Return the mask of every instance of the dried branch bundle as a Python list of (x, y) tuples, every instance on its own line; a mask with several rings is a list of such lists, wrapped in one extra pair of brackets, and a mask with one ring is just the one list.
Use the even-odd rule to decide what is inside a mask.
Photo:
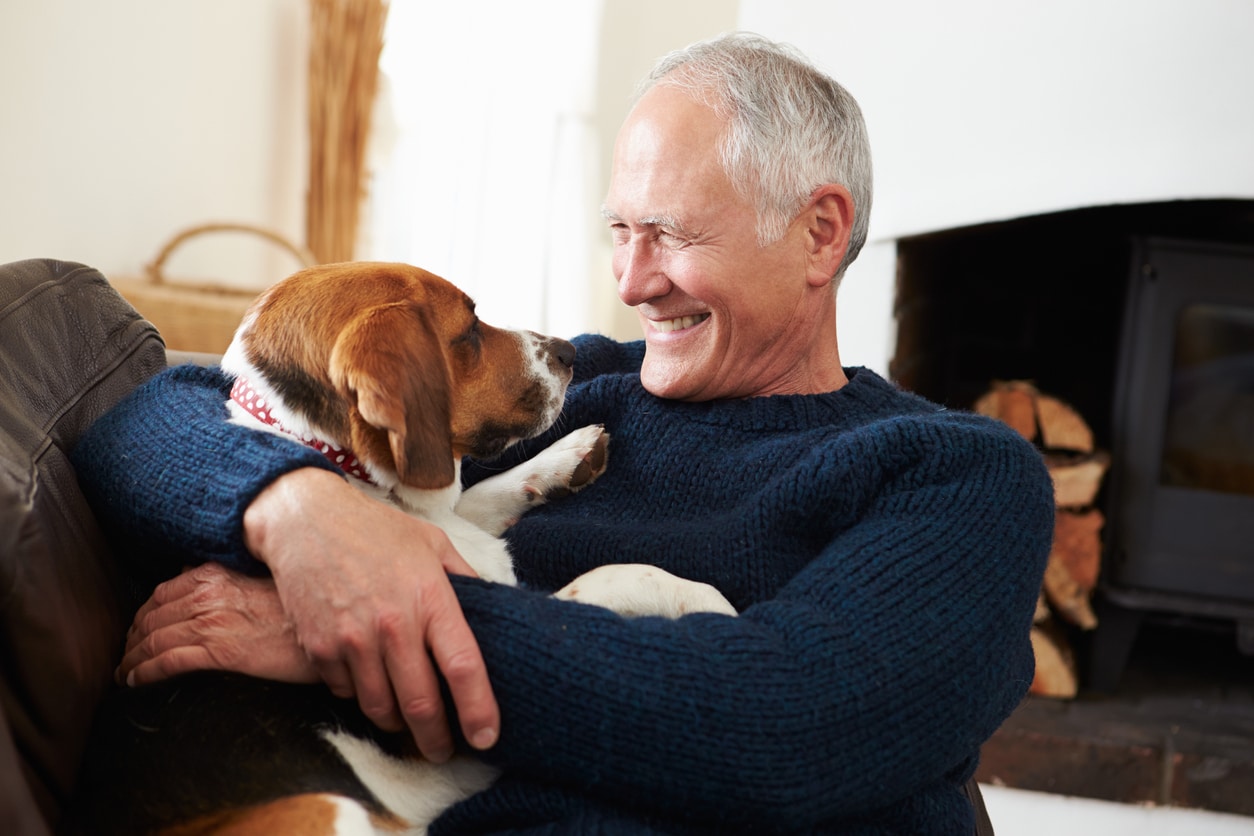
[(310, 0), (311, 30), (309, 62), (308, 125), (310, 145), (306, 222), (306, 244), (321, 263), (345, 261), (353, 259), (366, 183), (366, 153), (376, 95), (388, 6), (385, 0)]

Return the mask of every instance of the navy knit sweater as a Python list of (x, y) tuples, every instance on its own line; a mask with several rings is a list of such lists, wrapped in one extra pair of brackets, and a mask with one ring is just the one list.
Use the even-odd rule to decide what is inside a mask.
[[(467, 463), (463, 477), (471, 483), (533, 452), (557, 434), (590, 423), (604, 423), (612, 436), (609, 470), (589, 489), (531, 512), (508, 533), (522, 589), (454, 577), (458, 597), (484, 654), (502, 713), (501, 741), (486, 757), (505, 771), (497, 786), (448, 811), (435, 833), (716, 833), (969, 834), (973, 815), (959, 788), (975, 768), (979, 747), (1018, 704), (1034, 675), (1028, 633), (1053, 529), (1051, 483), (1036, 450), (1003, 425), (904, 394), (867, 369), (848, 369), (850, 383), (834, 393), (699, 403), (672, 402), (648, 395), (638, 379), (644, 345), (580, 337), (577, 370), (558, 429), (490, 464)], [(242, 545), (242, 509), (276, 475), (301, 466), (328, 466), (320, 455), (297, 444), (225, 423), (226, 382), (218, 371), (183, 366), (151, 380), (97, 424), (74, 453), (84, 487), (121, 551), (137, 558), (136, 571), (168, 575), (190, 559), (257, 569)], [(625, 619), (599, 608), (553, 600), (545, 595), (588, 569), (609, 562), (647, 562), (718, 587), (742, 613), (739, 618), (697, 613), (678, 620)]]

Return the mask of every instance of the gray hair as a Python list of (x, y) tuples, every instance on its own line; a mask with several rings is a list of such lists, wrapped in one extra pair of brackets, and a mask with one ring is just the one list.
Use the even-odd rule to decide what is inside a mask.
[(658, 84), (678, 88), (715, 111), (728, 124), (720, 146), (721, 162), (735, 189), (757, 206), (759, 244), (766, 245), (782, 237), (788, 225), (819, 186), (833, 182), (848, 189), (854, 201), (854, 222), (848, 249), (834, 276), (838, 281), (865, 243), (872, 199), (872, 169), (869, 141), (861, 111), (855, 99), (837, 82), (817, 69), (806, 57), (792, 47), (746, 33), (734, 33), (686, 47), (661, 58), (639, 88), (637, 97)]

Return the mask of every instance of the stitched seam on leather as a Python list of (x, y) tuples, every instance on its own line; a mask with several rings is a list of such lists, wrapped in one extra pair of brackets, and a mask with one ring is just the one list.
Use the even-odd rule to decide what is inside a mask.
[[(130, 321), (119, 332), (123, 335), (120, 348), (112, 361), (97, 369), (95, 374), (85, 379), (77, 389), (74, 397), (61, 404), (61, 408), (50, 415), (40, 430), (45, 436), (44, 443), (40, 446), (38, 454), (31, 458), (34, 462), (45, 453), (52, 442), (50, 436), (51, 431), (64, 416), (81, 402), (85, 395), (92, 391), (121, 366), (132, 358), (147, 339), (152, 337), (161, 338), (136, 311)], [(82, 274), (88, 274), (89, 280), (100, 274), (93, 268), (81, 266), (55, 281), (44, 282), (22, 297), (19, 301), (34, 297), (37, 293), (50, 292), (55, 288), (75, 284), (81, 280)], [(1, 322), (8, 309), (0, 313)]]

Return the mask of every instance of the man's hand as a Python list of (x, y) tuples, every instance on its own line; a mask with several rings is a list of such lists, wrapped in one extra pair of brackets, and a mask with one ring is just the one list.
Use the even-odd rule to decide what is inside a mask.
[(119, 678), (131, 685), (140, 685), (195, 670), (222, 669), (288, 682), (318, 682), (318, 673), (298, 644), (294, 627), (284, 613), (273, 580), (245, 576), (212, 563), (189, 570), (160, 586), (137, 613), (128, 635), (126, 652), (118, 670)]
[(489, 748), (498, 738), (500, 717), (478, 645), (462, 614), (446, 573), (474, 574), (439, 528), (360, 493), (336, 474), (313, 468), (294, 471), (275, 481), (254, 500), (244, 514), (245, 540), (250, 551), (270, 567), (282, 607), (308, 660), (336, 695), (357, 698), (363, 712), (382, 727), (400, 729), (406, 723), (424, 756), (440, 763), (452, 755), (452, 740), (436, 674), (437, 667), (448, 683), (464, 735), (476, 748)]

